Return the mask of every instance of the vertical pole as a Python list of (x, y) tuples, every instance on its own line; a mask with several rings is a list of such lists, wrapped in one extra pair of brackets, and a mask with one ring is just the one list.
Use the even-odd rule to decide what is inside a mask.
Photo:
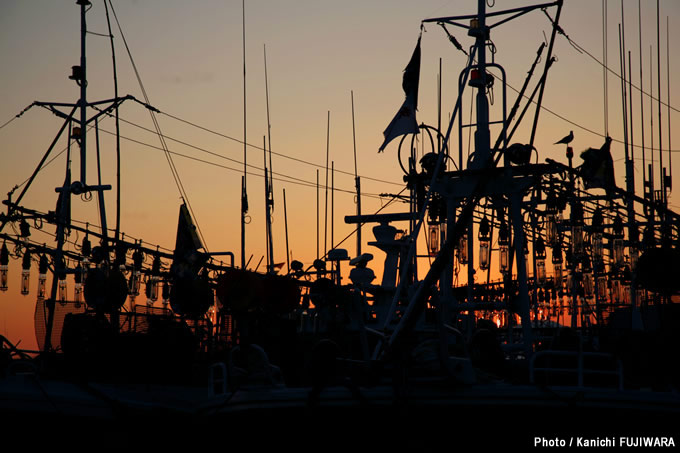
[[(635, 202), (633, 196), (635, 192), (634, 154), (633, 114), (632, 95), (632, 77), (631, 54), (629, 50), (628, 55), (629, 79), (630, 121), (630, 143), (631, 147), (630, 158), (626, 164), (626, 172), (631, 175), (626, 177), (630, 180), (628, 189), (629, 195), (627, 201), (629, 250), (636, 245), (632, 243), (635, 227)], [(636, 279), (632, 277), (630, 288), (629, 287), (631, 305), (635, 310), (637, 293), (636, 288)]]
[(269, 195), (268, 178), (269, 178), (267, 166), (266, 139), (264, 135), (263, 138), (264, 172), (264, 184), (265, 206), (265, 232), (266, 254), (266, 273), (270, 273), (272, 270), (273, 263), (270, 259), (271, 254), (270, 245), (270, 230), (269, 207)]
[(331, 249), (335, 247), (334, 238), (334, 160), (331, 163), (331, 215), (330, 219), (331, 229)]
[[(269, 146), (269, 190), (270, 194), (273, 194), (273, 169), (271, 159), (271, 130), (270, 115), (269, 104), (268, 81), (267, 64), (266, 49), (266, 45), (264, 45), (264, 65), (265, 79), (266, 99), (267, 121), (267, 133), (268, 131), (267, 139)], [(273, 197), (272, 195), (271, 203), (273, 209)]]
[(666, 205), (666, 191), (664, 178), (662, 144), (662, 123), (661, 88), (660, 63), (660, 32), (659, 9), (659, 0), (657, 0), (657, 69), (658, 103), (659, 151), (659, 173), (660, 181), (659, 181), (661, 193), (661, 201), (664, 206)]
[(643, 94), (643, 72), (642, 43), (641, 11), (641, 0), (638, 0), (639, 14), (639, 44), (640, 76), (640, 101), (641, 135), (642, 159), (643, 190), (647, 182), (646, 171), (645, 139), (644, 134), (644, 107), (643, 103), (644, 99)]
[(478, 26), (473, 32), (476, 39), (477, 61), (477, 69), (479, 73), (480, 81), (474, 85), (477, 89), (476, 100), (476, 129), (474, 134), (475, 144), (475, 153), (470, 163), (471, 168), (480, 168), (486, 164), (490, 149), (489, 112), (489, 106), (486, 94), (487, 75), (486, 70), (486, 43), (488, 35), (488, 29), (486, 25), (486, 0), (478, 0)]
[(669, 29), (669, 19), (667, 15), (667, 109), (668, 131), (668, 166), (669, 170), (668, 185), (668, 191), (672, 190), (672, 163), (671, 130), (671, 115), (670, 92), (670, 70)]
[[(652, 68), (653, 64), (652, 55), (652, 46), (650, 45), (649, 51), (650, 59), (650, 129), (650, 168), (649, 172), (650, 190), (650, 201), (654, 202), (654, 179), (653, 175), (654, 171), (654, 161), (653, 157), (654, 153), (654, 125), (653, 121), (654, 117), (653, 112), (653, 79)], [(652, 210), (652, 220), (654, 215)]]
[(287, 273), (290, 273), (290, 253), (288, 237), (288, 228), (287, 215), (286, 196), (285, 187), (283, 190), (284, 213), (285, 234), (286, 250)]
[(603, 85), (604, 103), (603, 101), (604, 109), (604, 135), (608, 137), (608, 84), (607, 61), (607, 27), (607, 0), (602, 0), (602, 9), (603, 31)]
[(246, 215), (248, 210), (247, 193), (247, 119), (246, 96), (246, 42), (245, 19), (245, 0), (242, 0), (242, 24), (243, 38), (242, 42), (243, 46), (243, 142), (244, 146), (243, 153), (243, 160), (244, 164), (243, 168), (241, 206), (241, 261), (243, 270), (246, 266), (245, 259), (246, 252), (245, 250), (246, 236), (245, 225)]
[[(108, 230), (104, 197), (104, 193), (101, 189), (97, 191), (98, 195), (99, 206), (101, 227), (102, 239), (102, 243), (107, 244), (108, 242)], [(95, 119), (95, 127), (96, 147), (97, 163), (98, 183), (101, 187), (102, 184), (101, 177), (100, 146), (99, 139), (98, 119)]]
[(316, 259), (320, 258), (320, 239), (319, 216), (320, 212), (319, 205), (319, 171), (317, 168), (316, 175), (316, 209), (317, 213), (316, 218), (316, 225), (317, 223), (316, 229), (317, 235), (316, 233), (317, 238), (316, 243)]
[(328, 249), (327, 244), (328, 222), (328, 189), (329, 157), (329, 141), (330, 119), (330, 111), (328, 111), (327, 128), (327, 141), (326, 164), (325, 189), (325, 199), (324, 228), (324, 257), (327, 253)]
[(86, 109), (87, 105), (87, 81), (86, 58), (86, 36), (87, 32), (86, 17), (86, 2), (79, 2), (81, 9), (81, 51), (80, 64), (82, 77), (79, 82), (80, 88), (80, 98), (79, 102), (80, 112), (80, 164), (80, 181), (86, 186), (86, 139), (87, 113)]
[[(356, 145), (355, 120), (354, 110), (353, 91), (351, 91), (352, 119), (353, 143), (354, 156), (355, 176), (355, 184), (357, 196), (357, 201), (356, 199), (357, 207), (357, 216), (361, 216), (361, 196), (360, 179), (358, 176), (357, 162)], [(361, 256), (361, 237), (362, 223), (357, 223), (357, 235), (356, 256)]]
[[(117, 164), (116, 173), (116, 223), (114, 237), (116, 241), (119, 239), (120, 233), (120, 219), (121, 197), (121, 169), (120, 146), (119, 110), (118, 103), (116, 103), (115, 111), (116, 143), (116, 160)], [(115, 49), (107, 5), (107, 1), (105, 0), (104, 3), (111, 46), (113, 69), (114, 93), (114, 98), (118, 101), (118, 89), (117, 70), (115, 53)]]
[(437, 144), (437, 148), (441, 153), (441, 102), (442, 92), (441, 88), (442, 84), (442, 59), (440, 56), (439, 63), (438, 86), (438, 98), (437, 96), (438, 111)]
[(524, 245), (526, 240), (523, 227), (523, 220), (521, 212), (521, 195), (514, 193), (510, 204), (513, 221), (515, 252), (517, 266), (517, 272), (519, 287), (519, 314), (521, 318), (526, 358), (529, 359), (533, 351), (533, 344), (532, 331), (530, 317), (528, 290), (528, 284), (526, 262), (523, 257)]

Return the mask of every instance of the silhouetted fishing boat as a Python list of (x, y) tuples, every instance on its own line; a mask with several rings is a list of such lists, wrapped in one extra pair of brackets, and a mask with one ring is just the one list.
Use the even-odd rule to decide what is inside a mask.
[[(99, 116), (112, 114), (130, 95), (96, 103), (85, 102), (87, 81), (84, 63), (73, 68), (72, 77), (81, 86), (81, 101), (73, 104), (41, 103), (65, 119), (54, 143), (65, 131), (82, 152), (80, 173), (68, 169), (55, 211), (44, 213), (20, 205), (29, 183), (13, 201), (11, 191), (0, 219), (2, 286), (7, 287), (8, 243), (22, 259), (27, 292), (32, 261), (40, 261), (36, 327), (40, 353), (23, 352), (4, 338), (0, 360), (0, 412), (12, 419), (12, 429), (31, 432), (39, 422), (48, 445), (70, 424), (83, 442), (98, 441), (101, 434), (122, 445), (130, 439), (172, 446), (217, 441), (215, 433), (225, 430), (225, 443), (315, 446), (311, 441), (353, 446), (357, 441), (376, 446), (431, 445), (444, 441), (471, 446), (502, 445), (547, 436), (637, 434), (673, 435), (680, 406), (676, 361), (680, 313), (671, 296), (677, 295), (680, 216), (667, 208), (668, 181), (641, 197), (615, 184), (609, 137), (601, 147), (585, 150), (582, 165), (573, 166), (572, 134), (557, 142), (565, 146), (568, 162), (531, 163), (542, 96), (550, 66), (563, 1), (493, 12), (480, 0), (476, 14), (428, 19), (422, 23), (437, 23), (468, 60), (458, 79), (458, 97), (447, 129), (415, 122), (420, 64), (420, 38), (404, 74), (405, 102), (387, 129), (382, 150), (396, 137), (410, 208), (405, 212), (349, 215), (344, 222), (357, 225), (372, 224), (376, 253), (385, 253), (380, 282), (369, 267), (373, 254), (334, 249), (307, 268), (295, 261), (286, 275), (277, 275), (272, 258), (263, 274), (234, 264), (234, 254), (205, 252), (186, 204), (180, 207), (176, 245), (171, 253), (126, 238), (118, 229), (108, 230), (103, 210), (100, 230), (70, 221), (71, 195), (101, 196), (111, 186), (86, 183), (86, 135)], [(515, 17), (543, 9), (554, 24), (547, 51), (542, 43), (519, 96), (509, 110), (503, 66), (486, 60), (491, 29)], [(474, 154), (464, 160), (462, 141), (456, 157), (451, 138), (457, 118), (459, 137), (464, 127), (475, 127)], [(535, 98), (537, 104), (530, 143), (513, 143), (513, 133)], [(28, 221), (56, 228), (56, 247), (31, 241)], [(476, 118), (472, 125), (460, 121), (464, 91), (476, 92)], [(445, 25), (462, 27), (474, 41), (465, 51)], [(432, 150), (419, 157), (409, 140), (421, 133)], [(424, 234), (432, 263), (424, 268), (416, 244)], [(492, 86), (501, 91), (502, 104), (490, 109), (486, 91)], [(351, 283), (343, 284), (340, 266), (349, 260)], [(458, 285), (452, 277), (465, 268), (469, 283)], [(544, 63), (532, 93), (527, 94), (540, 59)], [(497, 256), (499, 281), (491, 281), (492, 256)], [(85, 40), (87, 0), (79, 0)], [(69, 244), (66, 231), (79, 231), (81, 243)], [(77, 283), (73, 298), (65, 292), (67, 277)], [(210, 259), (220, 255), (232, 258), (227, 265)], [(548, 247), (552, 252), (552, 273), (547, 271)], [(18, 225), (18, 235), (5, 232), (8, 225)], [(51, 289), (46, 286), (48, 270), (53, 276)]]

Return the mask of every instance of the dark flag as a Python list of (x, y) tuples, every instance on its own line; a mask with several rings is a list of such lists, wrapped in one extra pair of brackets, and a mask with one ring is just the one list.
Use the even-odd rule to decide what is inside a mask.
[(390, 141), (399, 136), (406, 134), (419, 132), (415, 114), (418, 102), (418, 93), (421, 53), (420, 45), (421, 37), (419, 37), (416, 47), (409, 62), (404, 71), (402, 86), (405, 93), (406, 97), (401, 107), (393, 119), (383, 133), (385, 138), (384, 143), (379, 147), (379, 152), (383, 151)]
[(607, 192), (616, 186), (612, 157), (610, 151), (611, 138), (607, 137), (605, 143), (601, 148), (597, 149), (593, 148), (589, 148), (581, 153), (581, 157), (584, 162), (578, 169), (583, 180), (586, 188), (604, 188)]
[(55, 213), (59, 222), (62, 222), (66, 225), (70, 224), (71, 220), (71, 173), (70, 168), (67, 171), (64, 183), (62, 189), (59, 193)]
[(198, 249), (203, 248), (195, 226), (191, 218), (190, 214), (186, 205), (182, 204), (180, 208), (175, 248), (173, 256), (173, 263), (177, 264), (181, 263), (194, 269), (194, 264), (202, 264), (203, 260), (199, 259)]
[(214, 301), (211, 289), (206, 278), (200, 274), (202, 268), (208, 258), (208, 254), (198, 251), (203, 247), (186, 204), (182, 204), (180, 208), (176, 241), (171, 268), (172, 282), (170, 293), (170, 305), (176, 313), (194, 317), (201, 316)]

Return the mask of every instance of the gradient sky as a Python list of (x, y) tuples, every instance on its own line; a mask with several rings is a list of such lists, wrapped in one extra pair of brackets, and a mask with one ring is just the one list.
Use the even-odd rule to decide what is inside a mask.
[[(374, 212), (387, 202), (375, 194), (399, 192), (402, 174), (396, 158), (397, 142), (391, 143), (383, 154), (377, 154), (383, 131), (403, 101), (402, 74), (415, 45), (423, 18), (476, 13), (476, 1), (406, 0), (358, 1), (298, 0), (286, 2), (248, 0), (246, 4), (247, 130), (249, 171), (248, 186), (251, 222), (248, 228), (247, 256), (254, 255), (251, 268), (264, 253), (264, 204), (261, 149), (267, 129), (263, 50), (266, 44), (270, 112), (276, 206), (274, 216), (275, 260), (285, 261), (282, 188), (286, 189), (290, 244), (293, 257), (310, 264), (316, 253), (316, 190), (316, 170), (325, 183), (327, 116), (330, 112), (330, 157), (339, 171), (335, 177), (335, 241), (351, 232), (341, 217), (354, 212), (352, 120), (350, 92), (354, 92), (358, 165), (362, 181), (364, 212)], [(241, 1), (116, 0), (114, 7), (151, 104), (165, 113), (157, 117), (164, 134), (194, 147), (168, 140), (169, 150), (213, 163), (209, 165), (176, 155), (174, 161), (210, 251), (233, 251), (240, 261), (239, 200), (243, 153), (243, 53)], [(4, 124), (34, 100), (76, 102), (79, 88), (68, 78), (71, 66), (79, 63), (79, 8), (74, 1), (32, 0), (3, 0), (0, 6), (0, 124)], [(551, 144), (574, 129), (574, 152), (603, 144), (604, 122), (603, 72), (600, 65), (559, 37), (554, 52), (558, 59), (550, 73), (543, 105), (579, 126), (542, 111), (536, 143), (540, 160), (550, 157), (565, 162), (564, 148)], [(159, 147), (159, 138), (128, 123), (122, 123), (122, 229), (129, 236), (172, 249), (180, 198), (162, 151), (127, 139)], [(62, 122), (43, 108), (36, 107), (0, 130), (0, 190), (3, 196), (29, 177)], [(437, 72), (442, 57), (444, 119), (454, 106), (456, 80), (466, 60), (448, 41), (439, 26), (428, 24), (423, 35), (418, 122), (437, 125)], [(519, 90), (544, 34), (550, 35), (549, 21), (539, 10), (493, 30), (491, 37), (497, 49), (496, 62), (505, 67), (509, 84)], [(34, 265), (30, 296), (18, 296), (19, 267), (13, 263), (9, 292), (0, 294), (0, 332), (27, 347), (35, 347), (32, 325), (37, 269)], [(560, 24), (573, 41), (601, 60), (603, 50), (601, 1), (565, 0)], [(88, 38), (89, 100), (113, 97), (109, 38), (90, 34)], [(24, 200), (26, 205), (43, 211), (55, 209), (55, 188), (64, 182), (64, 153), (41, 173)], [(656, 96), (656, 2), (643, 1), (643, 90), (650, 92), (650, 45), (652, 49), (653, 92)], [(670, 22), (670, 44), (680, 43), (680, 2), (661, 0), (661, 100), (667, 100), (666, 53), (666, 16)], [(113, 21), (120, 94), (143, 98), (120, 34)], [(639, 86), (638, 1), (624, 0), (626, 48), (632, 52), (633, 83)], [(623, 139), (620, 80), (609, 75), (608, 130), (613, 139)], [(608, 0), (608, 66), (619, 73), (618, 25), (621, 21), (621, 1)], [(110, 134), (115, 123), (107, 118), (100, 123), (104, 183), (115, 184), (115, 153)], [(148, 112), (131, 101), (121, 108), (121, 118), (153, 130)], [(88, 14), (89, 31), (107, 34), (103, 0), (95, 0)], [(680, 108), (677, 49), (671, 48), (671, 105)], [(73, 216), (96, 224), (96, 202), (77, 202)], [(624, 186), (623, 145), (616, 143), (613, 147), (618, 186)], [(640, 143), (640, 92), (633, 90), (635, 143)], [(650, 104), (645, 96), (645, 146), (650, 144)], [(532, 3), (497, 0), (489, 12)], [(115, 191), (106, 194), (110, 225), (114, 225)], [(461, 29), (448, 28), (466, 48), (473, 42)], [(662, 107), (663, 147), (668, 147), (667, 109)], [(177, 121), (169, 114), (230, 137), (221, 137)], [(635, 150), (637, 187), (641, 193), (640, 149)], [(90, 148), (88, 182), (94, 182), (94, 148)], [(653, 104), (654, 144), (658, 146), (658, 110)], [(519, 129), (514, 141), (528, 142), (530, 128)], [(673, 173), (680, 182), (680, 155), (674, 154)], [(373, 267), (378, 269), (383, 253), (365, 248), (377, 257)], [(679, 130), (680, 116), (672, 112), (672, 129)], [(680, 201), (674, 192), (669, 203), (680, 210)], [(469, 93), (462, 112), (469, 119)], [(353, 238), (343, 245), (354, 255)], [(500, 104), (501, 89), (495, 88), (496, 107)], [(50, 237), (36, 232), (35, 239), (49, 241)], [(510, 89), (507, 100), (511, 104), (517, 95)], [(321, 191), (321, 212), (323, 217), (325, 192)], [(60, 152), (66, 145), (63, 139), (55, 149)], [(305, 164), (282, 155), (319, 165)], [(324, 244), (322, 216), (321, 249)], [(366, 230), (365, 242), (372, 239)]]

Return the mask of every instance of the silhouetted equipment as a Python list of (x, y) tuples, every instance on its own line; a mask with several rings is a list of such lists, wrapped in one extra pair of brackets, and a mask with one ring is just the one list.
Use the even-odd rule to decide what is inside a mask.
[(237, 313), (241, 313), (250, 311), (255, 312), (270, 313), (274, 315), (280, 315), (288, 313), (293, 310), (299, 305), (300, 295), (300, 289), (296, 281), (288, 277), (274, 274), (263, 275), (255, 272), (241, 269), (231, 268), (226, 270), (217, 280), (216, 295), (226, 309)]
[(530, 163), (531, 153), (537, 149), (529, 144), (524, 144), (516, 143), (511, 145), (506, 149), (505, 153), (508, 160), (512, 163), (516, 165), (525, 165)]
[(98, 311), (109, 312), (119, 309), (124, 303), (127, 297), (127, 281), (125, 277), (118, 268), (114, 267), (110, 268), (102, 268), (96, 267), (89, 270), (85, 281), (84, 292), (84, 296), (88, 306)]
[(603, 188), (609, 191), (616, 187), (614, 172), (613, 161), (610, 151), (611, 138), (607, 137), (604, 143), (600, 149), (589, 148), (582, 152), (580, 156), (584, 161), (578, 169), (586, 188)]
[(671, 248), (654, 248), (644, 251), (638, 260), (637, 267), (637, 282), (638, 286), (649, 291), (655, 291), (664, 294), (675, 294), (680, 293), (680, 250)]
[(420, 163), (422, 168), (426, 175), (432, 175), (435, 169), (438, 157), (436, 153), (431, 152), (426, 154), (421, 158)]

